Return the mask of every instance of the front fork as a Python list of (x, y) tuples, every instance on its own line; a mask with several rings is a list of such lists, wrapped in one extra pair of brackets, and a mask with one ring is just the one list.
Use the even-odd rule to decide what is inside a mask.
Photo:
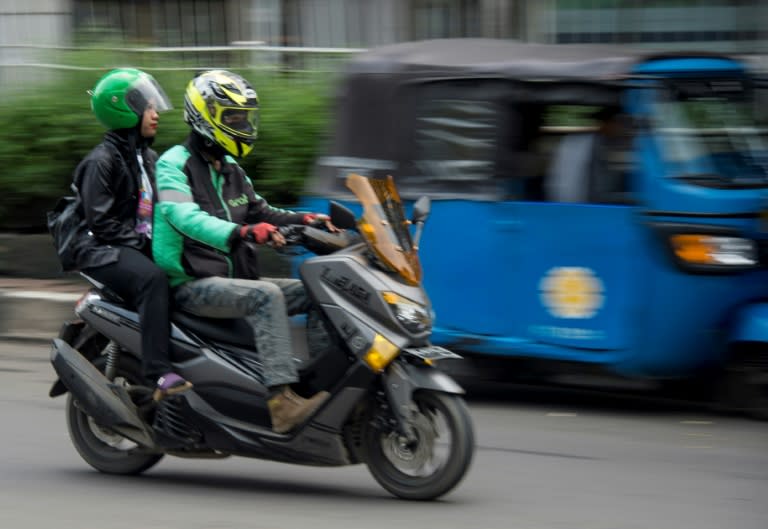
[(413, 395), (416, 391), (425, 390), (455, 394), (464, 394), (464, 390), (452, 379), (444, 373), (432, 367), (425, 365), (415, 365), (399, 358), (386, 369), (382, 376), (384, 392), (397, 424), (399, 434), (403, 436), (407, 442), (414, 442), (416, 438), (413, 426), (413, 416), (418, 411), (413, 400)]

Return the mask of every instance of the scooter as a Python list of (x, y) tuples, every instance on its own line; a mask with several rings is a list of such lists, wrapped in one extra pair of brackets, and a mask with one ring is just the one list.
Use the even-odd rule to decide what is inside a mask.
[(473, 428), (461, 387), (434, 365), (459, 355), (430, 343), (432, 315), (428, 297), (422, 287), (417, 243), (430, 208), (426, 196), (414, 208), (412, 220), (408, 222), (392, 180), (371, 180), (352, 173), (347, 182), (365, 208), (360, 219), (339, 203), (330, 204), (331, 219), (342, 231), (334, 234), (311, 226), (287, 226), (279, 228), (290, 245), (301, 246), (315, 254), (303, 262), (298, 273), (315, 305), (306, 318), (307, 356), (299, 359), (299, 393), (330, 392), (330, 396), (310, 418), (287, 434), (273, 433), (251, 330), (243, 320), (208, 319), (181, 312), (172, 313), (172, 359), (174, 370), (195, 384), (192, 390), (154, 402), (141, 376), (139, 320), (137, 314), (106, 287), (87, 277), (94, 286), (76, 304), (78, 320), (64, 324), (58, 338), (53, 340), (51, 362), (59, 377), (49, 393), (53, 397), (69, 392), (66, 411), (70, 437), (81, 457), (98, 471), (114, 474), (138, 474), (154, 466), (166, 455), (194, 458), (239, 456), (318, 466), (338, 466), (365, 463), (376, 481), (396, 497), (414, 500), (433, 500), (452, 490), (468, 472), (474, 451)]

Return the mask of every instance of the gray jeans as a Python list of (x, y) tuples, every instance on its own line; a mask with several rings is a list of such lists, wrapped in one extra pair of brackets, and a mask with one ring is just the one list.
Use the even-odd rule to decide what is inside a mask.
[(259, 280), (251, 280), (210, 277), (187, 282), (175, 290), (175, 303), (183, 310), (202, 317), (221, 318), (244, 318), (253, 329), (255, 343), (263, 369), (263, 382), (268, 387), (294, 383), (299, 380), (292, 350), (288, 316), (307, 312), (310, 302), (303, 285), (298, 279), (280, 278), (263, 278)]

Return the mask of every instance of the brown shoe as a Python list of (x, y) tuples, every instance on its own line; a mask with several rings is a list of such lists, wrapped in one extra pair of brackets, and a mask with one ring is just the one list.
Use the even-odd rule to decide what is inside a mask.
[(306, 399), (296, 394), (291, 388), (286, 386), (282, 391), (267, 401), (271, 418), (273, 431), (277, 433), (286, 433), (302, 422), (309, 416), (329, 397), (329, 393), (325, 391), (319, 392), (310, 398)]

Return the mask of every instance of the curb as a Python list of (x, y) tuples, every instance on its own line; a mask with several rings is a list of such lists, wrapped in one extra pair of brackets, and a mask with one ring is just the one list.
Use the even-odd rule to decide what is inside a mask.
[[(74, 274), (62, 274), (48, 234), (26, 235), (0, 233), (0, 340), (5, 341), (36, 343), (48, 343), (57, 336), (63, 322), (74, 320), (74, 304), (90, 286), (84, 279)], [(264, 247), (259, 253), (259, 264), (264, 277), (290, 277), (292, 270), (292, 257)]]

